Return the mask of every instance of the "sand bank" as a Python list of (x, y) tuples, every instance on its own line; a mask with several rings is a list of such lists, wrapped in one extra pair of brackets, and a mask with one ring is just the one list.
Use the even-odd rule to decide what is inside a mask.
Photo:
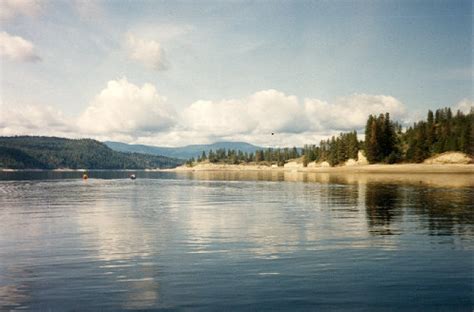
[(190, 167), (183, 166), (172, 169), (165, 169), (165, 171), (185, 172), (200, 171), (279, 171), (336, 173), (403, 173), (407, 174), (418, 173), (474, 173), (474, 164), (390, 164), (355, 165), (349, 166), (323, 167), (274, 167), (259, 165), (241, 165), (219, 164), (208, 164), (200, 164)]

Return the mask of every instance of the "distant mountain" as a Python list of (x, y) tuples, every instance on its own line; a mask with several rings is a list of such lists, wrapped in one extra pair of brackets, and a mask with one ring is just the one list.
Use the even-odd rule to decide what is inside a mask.
[(134, 152), (155, 155), (159, 155), (182, 159), (189, 159), (192, 157), (197, 157), (201, 155), (204, 150), (207, 154), (209, 150), (226, 149), (241, 150), (239, 151), (250, 153), (260, 149), (264, 149), (265, 148), (242, 142), (219, 142), (211, 144), (190, 145), (181, 147), (161, 147), (145, 145), (135, 145), (117, 142), (106, 141), (105, 144), (113, 150), (123, 152)]
[(15, 137), (0, 137), (0, 168), (23, 169), (47, 169), (66, 168), (77, 169), (81, 168), (86, 169), (136, 169), (159, 168), (169, 168), (176, 167), (184, 162), (178, 159), (154, 155), (135, 153), (126, 153), (115, 151), (98, 141), (90, 139), (80, 139), (76, 140), (63, 138), (51, 137), (19, 136)]

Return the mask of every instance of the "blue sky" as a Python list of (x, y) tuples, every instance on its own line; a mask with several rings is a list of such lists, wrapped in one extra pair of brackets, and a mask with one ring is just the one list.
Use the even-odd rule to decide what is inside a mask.
[[(3, 113), (0, 119), (0, 134), (58, 134), (73, 137), (90, 137), (162, 145), (176, 145), (224, 140), (244, 140), (259, 144), (275, 145), (313, 143), (328, 135), (352, 128), (359, 129), (368, 113), (391, 112), (394, 117), (408, 121), (424, 116), (427, 110), (446, 106), (467, 109), (472, 105), (472, 1), (120, 1), (7, 1), (2, 2), (0, 47), (1, 57), (1, 101)], [(269, 141), (267, 132), (278, 132), (278, 142)]]

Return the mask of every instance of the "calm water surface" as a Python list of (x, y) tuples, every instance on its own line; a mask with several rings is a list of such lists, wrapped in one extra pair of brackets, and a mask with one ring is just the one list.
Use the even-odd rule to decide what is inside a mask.
[(361, 175), (357, 176), (274, 172), (232, 173), (172, 173), (138, 172), (136, 181), (127, 179), (128, 172), (90, 172), (91, 179), (83, 181), (79, 172), (0, 172), (0, 310), (88, 311), (93, 310), (259, 310), (436, 311), (471, 311), (473, 306), (474, 190), (470, 175)]

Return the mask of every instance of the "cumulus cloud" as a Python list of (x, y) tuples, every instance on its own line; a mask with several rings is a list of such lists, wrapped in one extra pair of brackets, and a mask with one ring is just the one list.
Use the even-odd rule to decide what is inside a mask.
[(20, 15), (33, 16), (37, 15), (41, 11), (42, 7), (41, 1), (35, 0), (2, 0), (0, 3), (0, 20), (8, 20)]
[(0, 103), (1, 112), (0, 117), (0, 135), (19, 135), (23, 134), (38, 135), (50, 135), (72, 137), (91, 137), (101, 140), (114, 140), (130, 142), (140, 137), (151, 137), (164, 133), (172, 133), (170, 129), (175, 123), (175, 112), (167, 105), (165, 97), (159, 95), (155, 87), (147, 83), (140, 87), (130, 82), (125, 78), (109, 81), (106, 87), (93, 99), (89, 105), (79, 116), (73, 117), (65, 116), (62, 112), (47, 105), (19, 105)]
[(307, 99), (301, 104), (296, 96), (290, 96), (275, 90), (263, 90), (255, 93), (246, 98), (220, 101), (215, 102), (209, 101), (196, 101), (183, 111), (181, 121), (183, 128), (195, 130), (214, 136), (233, 136), (231, 137), (250, 135), (255, 138), (261, 136), (267, 140), (268, 133), (283, 134), (299, 134), (306, 133), (305, 137), (311, 137), (311, 132), (331, 132), (358, 129), (363, 128), (369, 114), (377, 114), (389, 112), (394, 119), (404, 118), (405, 114), (405, 107), (399, 100), (390, 96), (378, 95), (356, 94), (346, 97), (342, 97), (331, 103), (317, 99)]
[(146, 67), (155, 70), (164, 70), (168, 68), (168, 63), (165, 56), (164, 51), (160, 43), (156, 41), (152, 40), (148, 40), (139, 38), (132, 34), (127, 34), (126, 39), (126, 45), (129, 53), (129, 57), (133, 60), (137, 61), (141, 63)]
[(40, 57), (36, 54), (34, 46), (31, 42), (24, 39), (18, 36), (13, 36), (4, 31), (0, 33), (0, 56), (13, 60), (17, 61), (28, 62), (32, 62), (39, 61)]
[(48, 105), (36, 105), (14, 106), (1, 105), (2, 113), (0, 116), (0, 135), (20, 135), (24, 134), (37, 135), (51, 135), (70, 136), (77, 132), (72, 119), (67, 117), (60, 111)]
[(166, 98), (158, 94), (157, 90), (153, 85), (146, 83), (141, 87), (129, 82), (125, 77), (121, 79), (109, 81), (106, 88), (101, 91), (95, 98), (84, 112), (79, 119), (79, 125), (84, 133), (98, 134), (119, 133), (146, 132), (161, 131), (168, 128), (174, 124), (175, 120), (174, 111), (166, 104)]
[(184, 110), (181, 121), (184, 127), (209, 134), (214, 135), (227, 135), (235, 133), (245, 133), (253, 130), (257, 125), (249, 113), (248, 107), (244, 101), (240, 100), (225, 100), (217, 102), (207, 101), (201, 101), (203, 100), (192, 103), (189, 107)]
[[(217, 101), (196, 101), (177, 114), (172, 110), (164, 97), (160, 95), (155, 87), (148, 83), (138, 86), (124, 78), (109, 81), (104, 89), (90, 102), (88, 107), (77, 117), (70, 118), (49, 106), (28, 106), (21, 108), (12, 105), (10, 109), (3, 108), (0, 117), (0, 135), (32, 134), (53, 135), (72, 137), (90, 137), (100, 140), (113, 140), (125, 142), (167, 146), (177, 146), (195, 143), (209, 143), (217, 141), (244, 141), (264, 146), (301, 146), (305, 144), (315, 144), (341, 131), (360, 129), (364, 127), (368, 115), (389, 112), (397, 120), (406, 116), (404, 105), (394, 97), (381, 95), (356, 94), (339, 98), (332, 102), (315, 99), (306, 99), (302, 102), (295, 96), (271, 89), (257, 92), (243, 98)], [(466, 110), (472, 106), (472, 101), (464, 100), (456, 105), (461, 109)]]
[(184, 110), (181, 121), (183, 127), (206, 133), (213, 136), (222, 136), (251, 133), (292, 132), (298, 132), (303, 129), (305, 123), (305, 119), (297, 98), (294, 96), (288, 96), (281, 92), (274, 90), (266, 90), (257, 92), (246, 98), (240, 99), (224, 100), (215, 102), (211, 101), (199, 101), (192, 103), (189, 107)]
[(393, 97), (384, 95), (355, 94), (350, 96), (338, 98), (334, 103), (330, 103), (317, 99), (306, 99), (304, 104), (306, 113), (312, 125), (315, 130), (320, 129), (346, 130), (359, 129), (365, 125), (368, 115), (373, 114), (378, 114), (388, 112), (391, 114), (392, 119), (397, 119), (404, 118), (406, 113), (405, 106), (397, 99)]
[(257, 124), (256, 132), (260, 133), (277, 132), (293, 132), (297, 133), (303, 131), (307, 126), (304, 112), (303, 112), (296, 96), (288, 96), (281, 92), (274, 90), (267, 90), (257, 92), (249, 97), (248, 104), (249, 112)]
[(466, 114), (470, 112), (474, 107), (474, 101), (466, 98), (458, 102), (454, 107), (454, 111), (460, 110), (462, 112)]

